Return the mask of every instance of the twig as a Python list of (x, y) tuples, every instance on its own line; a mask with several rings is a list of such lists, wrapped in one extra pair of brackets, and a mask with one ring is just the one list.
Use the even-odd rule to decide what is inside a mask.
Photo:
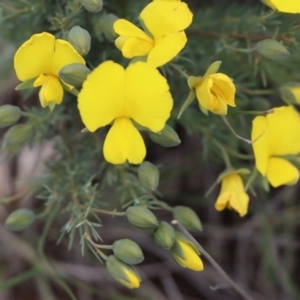
[(202, 247), (190, 233), (176, 220), (173, 220), (171, 223), (177, 226), (180, 231), (187, 237), (191, 240), (203, 256), (207, 259), (220, 275), (222, 275), (227, 281), (230, 285), (243, 299), (248, 300), (253, 300), (253, 298), (247, 294), (244, 290), (235, 283), (226, 273), (218, 264)]

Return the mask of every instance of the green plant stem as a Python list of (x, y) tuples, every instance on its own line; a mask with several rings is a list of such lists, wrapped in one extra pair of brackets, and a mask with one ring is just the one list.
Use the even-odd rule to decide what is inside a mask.
[(254, 167), (252, 172), (247, 182), (246, 183), (244, 190), (247, 191), (251, 186), (253, 182), (256, 178), (258, 174), (258, 172), (256, 168), (257, 167)]
[(231, 164), (229, 156), (226, 150), (220, 142), (214, 139), (213, 142), (221, 151), (223, 155), (224, 161), (227, 168), (231, 168), (232, 167)]
[(175, 64), (174, 63), (170, 63), (170, 66), (181, 75), (185, 78), (188, 79), (190, 76), (188, 74)]

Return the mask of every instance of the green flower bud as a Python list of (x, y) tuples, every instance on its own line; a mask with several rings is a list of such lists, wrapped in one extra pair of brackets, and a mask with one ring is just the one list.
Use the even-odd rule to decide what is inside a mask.
[(165, 250), (170, 250), (172, 247), (174, 243), (175, 239), (175, 232), (172, 226), (170, 225), (166, 222), (162, 221), (159, 225), (154, 231), (154, 239), (156, 244), (161, 248)]
[(279, 42), (275, 40), (270, 39), (266, 39), (257, 43), (255, 47), (255, 50), (263, 57), (274, 61), (287, 59), (290, 55), (290, 54), (286, 47)]
[(115, 40), (118, 36), (114, 30), (113, 25), (115, 21), (119, 19), (116, 15), (112, 14), (106, 14), (102, 17), (101, 22), (102, 32), (108, 40)]
[(288, 82), (280, 87), (279, 91), (282, 99), (289, 105), (298, 104), (300, 104), (300, 83), (296, 82)]
[(83, 82), (84, 82), (91, 70), (82, 64), (77, 63), (73, 63), (65, 66), (59, 71), (59, 77), (66, 83), (73, 86), (77, 87), (81, 87)]
[(158, 133), (155, 133), (148, 131), (147, 132), (151, 140), (160, 145), (164, 147), (173, 147), (178, 145), (182, 142), (181, 141), (179, 137), (175, 131), (170, 126), (166, 124), (162, 131)]
[(22, 113), (19, 107), (11, 105), (4, 105), (0, 107), (0, 128), (2, 128), (15, 124), (20, 118)]
[(19, 145), (23, 143), (27, 140), (29, 139), (33, 132), (33, 128), (31, 124), (18, 124), (20, 125), (15, 125), (12, 127), (5, 133), (4, 138), (3, 144), (6, 146), (11, 145)]
[(138, 176), (143, 186), (154, 191), (155, 189), (156, 191), (159, 181), (159, 171), (157, 167), (151, 163), (147, 161), (144, 161), (139, 167), (138, 172)]
[(21, 231), (25, 229), (31, 225), (34, 221), (35, 219), (35, 215), (31, 210), (25, 209), (18, 209), (10, 214), (6, 220), (5, 223), (6, 228), (12, 231)]
[(132, 265), (141, 263), (144, 259), (143, 253), (139, 245), (136, 243), (129, 239), (121, 239), (119, 240), (114, 242), (113, 245), (113, 251), (115, 256), (120, 260), (125, 263)]
[(127, 287), (132, 289), (135, 288), (139, 288), (141, 279), (139, 275), (133, 266), (129, 265), (126, 264), (117, 259), (114, 255), (111, 255), (107, 258), (106, 263), (107, 269), (111, 276), (123, 285)]
[(103, 6), (103, 1), (101, 0), (79, 0), (82, 5), (87, 11), (91, 12), (96, 13), (101, 11)]
[(75, 26), (73, 27), (72, 27), (68, 34), (68, 40), (74, 47), (78, 52), (78, 53), (82, 55), (86, 55), (90, 50), (91, 44), (91, 37), (88, 31), (84, 29), (79, 26)]
[(173, 210), (173, 218), (180, 222), (187, 230), (192, 231), (202, 231), (202, 226), (200, 220), (197, 215), (191, 208), (184, 206), (176, 206)]
[(141, 229), (148, 230), (155, 229), (158, 225), (158, 221), (154, 214), (148, 209), (142, 206), (132, 206), (127, 208), (126, 212), (126, 216), (129, 222), (135, 226)]

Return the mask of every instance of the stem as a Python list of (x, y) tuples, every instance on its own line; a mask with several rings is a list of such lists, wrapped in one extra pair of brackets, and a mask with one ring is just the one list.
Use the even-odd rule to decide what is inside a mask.
[(112, 249), (112, 246), (102, 245), (95, 243), (92, 239), (90, 235), (86, 229), (85, 234), (85, 239), (94, 247), (96, 252), (105, 260), (107, 260), (107, 256), (100, 250), (98, 250), (102, 248), (105, 249)]
[(244, 188), (245, 191), (247, 191), (251, 185), (253, 181), (254, 181), (258, 174), (256, 167), (254, 167), (252, 172)]
[(170, 63), (170, 66), (175, 70), (181, 75), (187, 79), (189, 78), (189, 75), (179, 67), (175, 64), (174, 63)]
[(213, 140), (213, 142), (221, 151), (223, 155), (225, 164), (227, 168), (231, 168), (231, 164), (229, 156), (227, 152), (223, 146), (219, 141), (215, 140)]
[(244, 53), (251, 53), (255, 51), (255, 48), (239, 48), (235, 47), (225, 44), (223, 44), (224, 48), (237, 52)]
[(253, 298), (247, 294), (244, 290), (235, 283), (226, 273), (218, 264), (202, 247), (190, 233), (176, 220), (173, 220), (171, 223), (177, 226), (180, 231), (188, 238), (190, 239), (201, 253), (207, 259), (220, 275), (222, 275), (236, 292), (245, 300), (253, 300)]
[[(100, 213), (105, 214), (116, 216), (125, 216), (126, 214), (126, 212), (122, 212), (110, 211), (94, 208), (90, 208), (91, 211), (92, 209), (92, 211)], [(80, 208), (86, 209), (87, 208), (83, 205), (80, 205)]]

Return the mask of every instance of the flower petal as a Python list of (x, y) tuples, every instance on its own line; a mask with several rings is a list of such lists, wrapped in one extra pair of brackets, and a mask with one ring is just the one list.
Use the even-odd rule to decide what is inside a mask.
[[(151, 42), (145, 41), (135, 37), (130, 37), (128, 38), (127, 38), (125, 42), (124, 42), (121, 50), (124, 57), (128, 58), (132, 58), (138, 56), (143, 56), (147, 55), (151, 51), (153, 47), (153, 43)], [(118, 42), (118, 38), (116, 41), (116, 46)]]
[(37, 77), (42, 74), (50, 74), (52, 69), (52, 62), (54, 54), (55, 37), (49, 33), (43, 32), (44, 33), (36, 34), (32, 35), (30, 39), (21, 45), (17, 51), (14, 58), (14, 66), (17, 76), (19, 80), (23, 81)]
[(141, 13), (140, 16), (144, 23), (147, 28), (155, 38), (155, 39), (159, 39), (164, 36), (173, 33), (184, 30), (191, 24), (193, 16), (186, 3), (181, 2), (177, 1), (155, 1), (147, 5)]
[(122, 66), (111, 61), (108, 61), (101, 64), (90, 73), (83, 84), (83, 87), (78, 96), (78, 106), (82, 120), (89, 131), (93, 132), (100, 127), (107, 125), (115, 119), (123, 114), (124, 108), (124, 79), (125, 71)]
[(266, 175), (267, 168), (269, 156), (269, 136), (270, 136), (267, 124), (266, 118), (262, 116), (257, 116), (252, 122), (252, 130), (251, 137), (252, 141), (256, 140), (252, 145), (255, 157), (255, 162), (257, 170), (264, 176)]
[(157, 42), (150, 53), (149, 54), (147, 60), (147, 62), (151, 64), (155, 67), (158, 67), (163, 65), (172, 60), (184, 47), (187, 41), (186, 35), (183, 31), (172, 34), (170, 34), (164, 37)]
[(126, 69), (125, 102), (126, 103), (124, 116), (131, 118), (141, 125), (148, 128), (153, 132), (157, 132), (163, 129), (167, 120), (170, 116), (170, 114), (173, 104), (173, 100), (169, 90), (168, 84), (165, 78), (161, 75), (157, 69), (146, 63), (142, 62), (139, 62), (132, 64)]
[(141, 135), (128, 118), (117, 118), (110, 129), (105, 140), (104, 147), (104, 156), (107, 161), (113, 164), (122, 164), (126, 162), (126, 160), (133, 164), (138, 164), (142, 162), (146, 154), (146, 150), (144, 142)]
[(54, 76), (49, 75), (46, 82), (43, 84), (41, 90), (40, 88), (39, 96), (42, 107), (45, 107), (53, 103), (59, 104), (62, 102), (64, 91), (63, 93), (63, 88), (58, 78)]
[(198, 83), (195, 87), (197, 98), (199, 103), (204, 109), (209, 110), (211, 111), (213, 108), (213, 104), (214, 98), (210, 90), (213, 85), (213, 81), (209, 76), (207, 77), (206, 77)]
[(277, 187), (283, 185), (287, 185), (294, 184), (298, 181), (299, 177), (299, 170), (292, 164), (288, 161), (284, 159), (275, 157), (270, 157), (269, 160), (268, 166), (267, 168), (266, 177), (273, 187)]
[(283, 107), (275, 108), (273, 113), (267, 115), (266, 118), (270, 136), (270, 150), (269, 156), (283, 155), (294, 155), (300, 153), (300, 117), (298, 113), (292, 106), (285, 106)]
[(279, 12), (290, 13), (300, 13), (300, 3), (294, 0), (263, 0), (263, 2), (269, 6), (274, 9), (275, 7)]

